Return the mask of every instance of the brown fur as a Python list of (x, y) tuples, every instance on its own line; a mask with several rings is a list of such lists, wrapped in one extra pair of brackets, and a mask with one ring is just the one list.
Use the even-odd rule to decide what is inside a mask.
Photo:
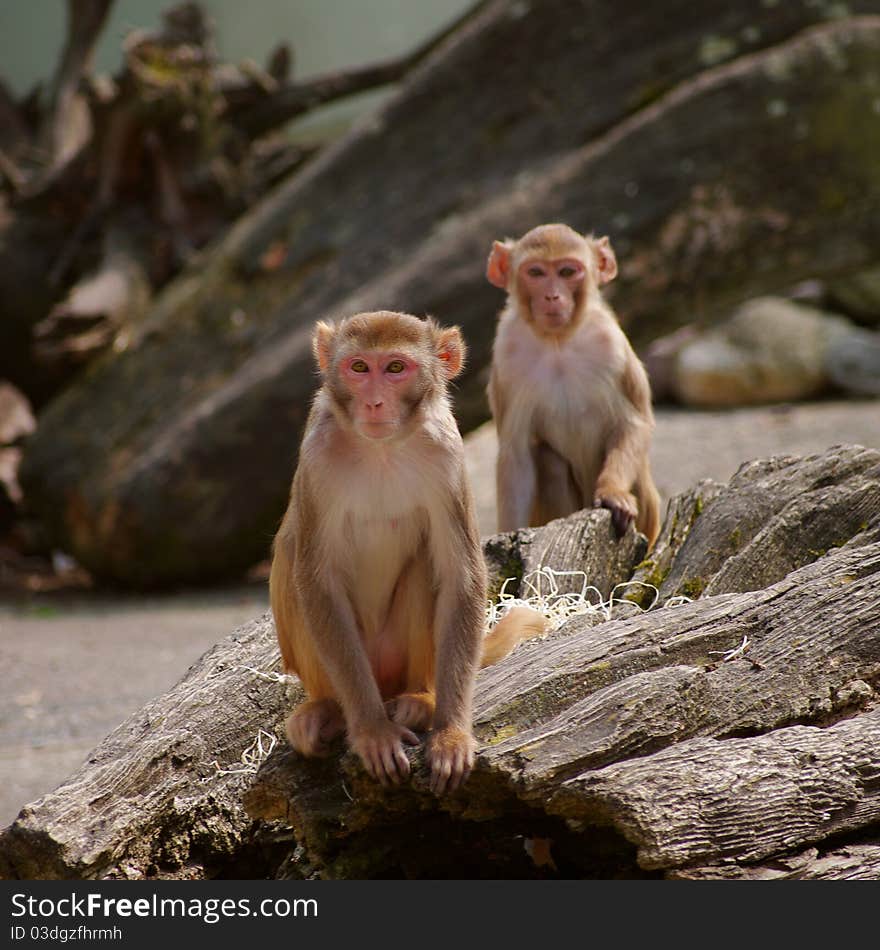
[[(496, 334), (488, 394), (499, 437), (497, 472), (499, 530), (539, 524), (586, 506), (599, 505), (610, 509), (615, 528), (621, 534), (632, 520), (653, 546), (659, 530), (659, 497), (650, 472), (649, 451), (654, 422), (648, 378), (599, 288), (617, 274), (617, 264), (608, 239), (583, 236), (564, 225), (554, 224), (535, 228), (517, 241), (495, 242), (486, 271), (489, 280), (509, 293)], [(579, 260), (583, 276), (562, 281), (561, 261)], [(541, 307), (565, 311), (555, 324), (542, 316)], [(550, 276), (535, 283), (525, 272), (535, 265)], [(537, 294), (556, 293), (555, 303)]]
[[(427, 753), (432, 788), (438, 793), (455, 789), (466, 777), (474, 761), (471, 708), (474, 677), (481, 655), (496, 660), (538, 629), (535, 616), (508, 616), (484, 642), (486, 578), (470, 488), (466, 479), (461, 440), (447, 400), (447, 383), (463, 366), (464, 346), (457, 328), (441, 329), (432, 322), (384, 311), (316, 327), (313, 347), (323, 378), (305, 430), (287, 511), (275, 540), (270, 585), (271, 602), (285, 671), (298, 674), (309, 698), (289, 716), (287, 731), (292, 746), (305, 755), (326, 755), (330, 741), (344, 731), (369, 773), (384, 783), (401, 781), (410, 771), (404, 745), (419, 742), (411, 730), (432, 727)], [(394, 410), (394, 426), (387, 438), (371, 440), (357, 428), (358, 394), (340, 368), (347, 359), (393, 359), (403, 355), (417, 367), (404, 382), (380, 382), (384, 412)]]

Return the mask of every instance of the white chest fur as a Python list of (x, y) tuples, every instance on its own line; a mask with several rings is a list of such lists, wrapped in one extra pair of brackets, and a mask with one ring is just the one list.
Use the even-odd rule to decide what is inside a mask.
[(500, 321), (493, 354), (494, 369), (505, 394), (504, 426), (514, 438), (513, 429), (529, 432), (533, 442), (543, 441), (573, 463), (578, 457), (595, 458), (600, 445), (607, 437), (607, 421), (627, 411), (619, 380), (625, 364), (626, 341), (616, 322), (590, 316), (563, 342), (540, 338), (527, 323), (507, 311)]
[(400, 573), (412, 557), (428, 557), (424, 548), (431, 522), (442, 516), (443, 499), (437, 488), (438, 484), (448, 485), (448, 478), (440, 479), (433, 468), (444, 465), (443, 453), (426, 452), (423, 444), (416, 440), (409, 445), (405, 443), (366, 445), (329, 472), (323, 488), (331, 502), (320, 530), (328, 550), (336, 551), (337, 567), (346, 579), (352, 602), (368, 637), (384, 623)]

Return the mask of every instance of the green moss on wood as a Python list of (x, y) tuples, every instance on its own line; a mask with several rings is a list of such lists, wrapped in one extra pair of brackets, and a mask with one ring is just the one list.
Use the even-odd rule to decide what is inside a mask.
[(692, 599), (698, 599), (702, 594), (707, 584), (705, 579), (698, 577), (691, 577), (682, 581), (681, 590), (684, 595)]

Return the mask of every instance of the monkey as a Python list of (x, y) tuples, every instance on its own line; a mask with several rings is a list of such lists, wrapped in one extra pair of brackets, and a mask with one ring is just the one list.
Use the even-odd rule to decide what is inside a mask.
[(608, 237), (584, 236), (563, 224), (547, 224), (532, 229), (518, 240), (494, 241), (485, 272), (489, 281), (509, 294), (496, 329), (487, 395), (499, 438), (496, 472), (498, 530), (540, 525), (586, 506), (609, 508), (616, 533), (621, 536), (633, 521), (652, 547), (659, 531), (659, 496), (652, 477), (648, 456), (654, 421), (648, 377), (600, 289), (617, 275), (617, 261)]
[(299, 676), (308, 697), (287, 719), (286, 730), (291, 747), (305, 756), (329, 755), (331, 741), (343, 734), (369, 774), (384, 785), (401, 783), (411, 771), (404, 747), (420, 742), (414, 731), (430, 731), (425, 752), (434, 794), (455, 791), (471, 772), (476, 747), (470, 718), (476, 669), (502, 658), (522, 639), (544, 633), (545, 617), (527, 607), (515, 607), (484, 637), (487, 577), (460, 437), (446, 387), (462, 371), (466, 351), (459, 327), (441, 328), (432, 320), (389, 311), (356, 314), (337, 323), (318, 321), (313, 334), (313, 352), (322, 378), (305, 426), (286, 511), (274, 541), (270, 581), (270, 599), (284, 669)]

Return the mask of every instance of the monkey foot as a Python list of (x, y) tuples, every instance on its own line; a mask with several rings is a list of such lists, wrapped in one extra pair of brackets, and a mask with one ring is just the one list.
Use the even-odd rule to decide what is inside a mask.
[(338, 703), (331, 699), (308, 700), (295, 709), (286, 722), (286, 732), (291, 746), (302, 755), (312, 757), (322, 757), (330, 754), (332, 741), (345, 731), (345, 722), (342, 710)]
[(428, 731), (434, 714), (435, 703), (433, 694), (427, 691), (403, 693), (387, 704), (390, 718), (395, 722), (405, 727), (420, 732)]

